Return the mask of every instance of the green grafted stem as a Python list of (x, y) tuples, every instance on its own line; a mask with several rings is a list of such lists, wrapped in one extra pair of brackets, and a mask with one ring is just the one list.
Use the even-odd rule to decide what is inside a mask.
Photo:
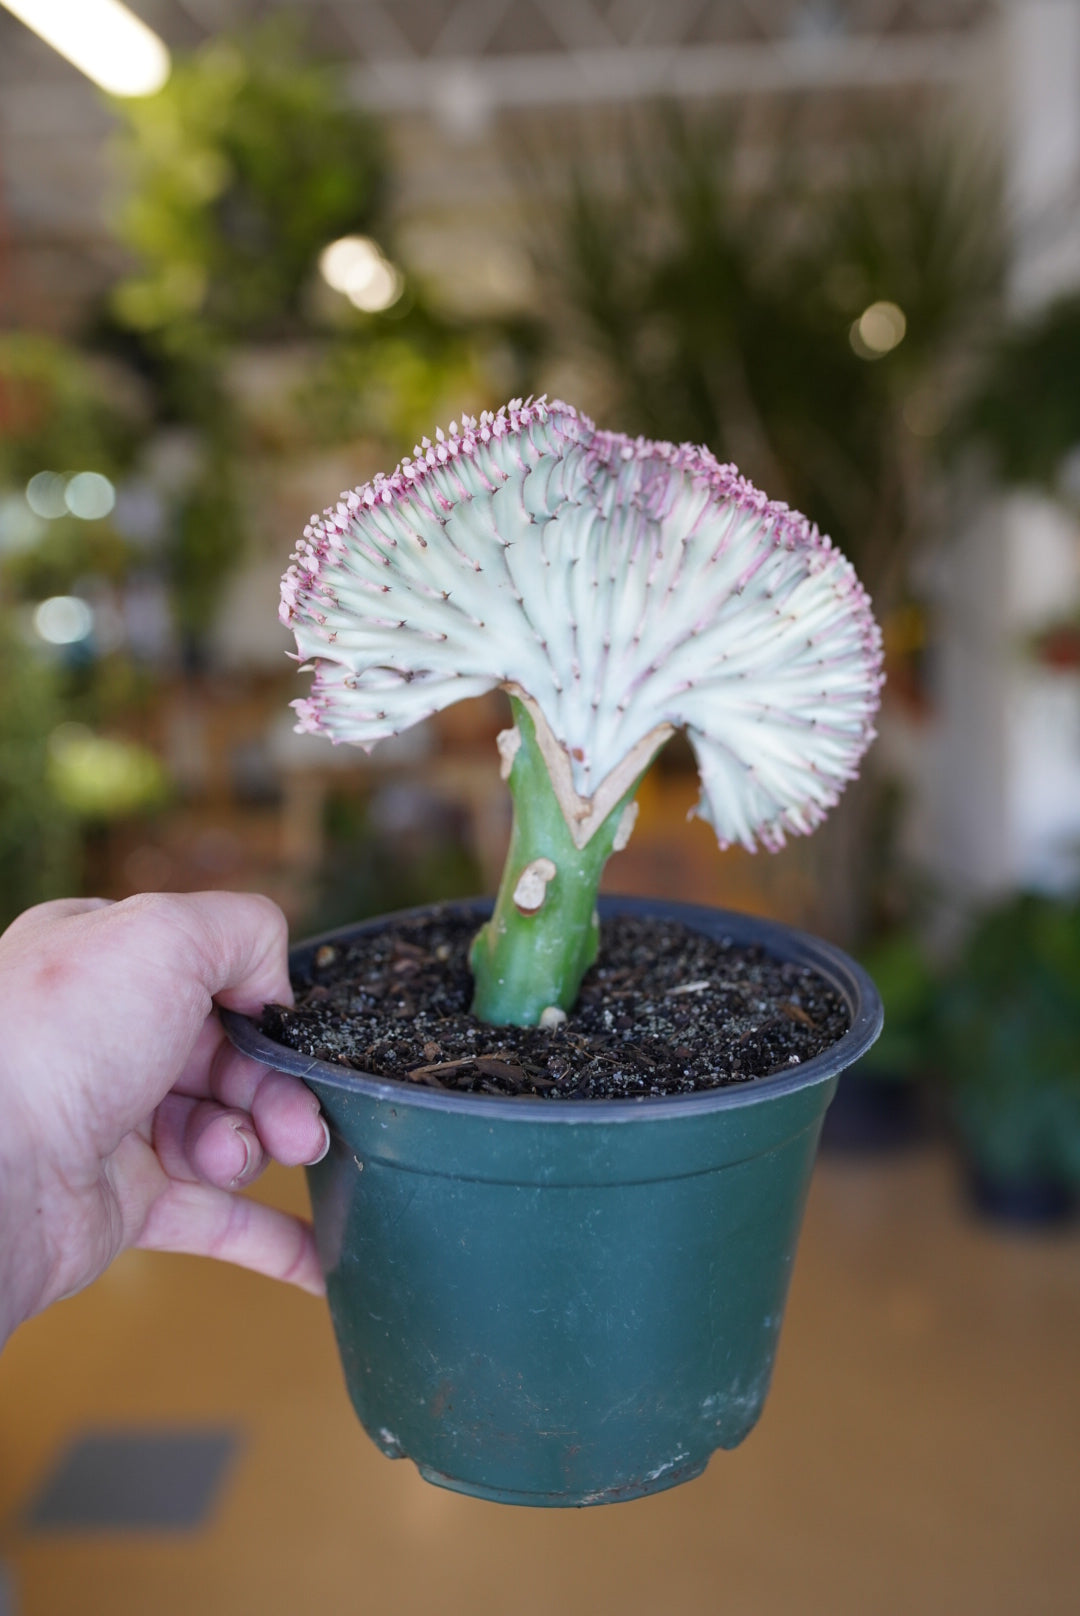
[[(508, 777), (514, 805), (511, 842), (493, 914), (474, 939), (470, 957), (475, 983), (473, 1014), (492, 1025), (535, 1026), (548, 1006), (568, 1011), (576, 1000), (582, 978), (597, 956), (599, 933), (596, 903), (601, 874), (610, 855), (623, 813), (636, 794), (640, 775), (581, 850), (575, 845), (554, 792), (527, 709), (512, 696), (513, 720), (522, 738)], [(540, 858), (550, 859), (558, 872), (547, 886), (542, 907), (535, 914), (523, 914), (513, 899), (518, 882), (528, 865)]]

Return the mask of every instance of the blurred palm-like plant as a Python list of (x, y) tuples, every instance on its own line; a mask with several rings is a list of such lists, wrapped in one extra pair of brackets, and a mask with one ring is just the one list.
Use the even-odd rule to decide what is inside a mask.
[(1061, 297), (1033, 315), (1006, 328), (991, 347), (985, 368), (959, 425), (959, 436), (981, 444), (989, 452), (995, 472), (1006, 482), (1041, 487), (1075, 502), (1080, 499), (1080, 294), (1074, 293)]
[[(702, 443), (818, 522), (853, 561), (883, 620), (888, 647), (893, 616), (911, 600), (913, 563), (942, 530), (937, 472), (946, 431), (999, 314), (1005, 248), (996, 166), (940, 130), (873, 129), (823, 178), (799, 165), (797, 140), (780, 142), (781, 155), (751, 185), (740, 181), (735, 134), (729, 122), (665, 109), (627, 139), (619, 178), (581, 163), (574, 165), (559, 227), (537, 250), (557, 313), (551, 345), (564, 353), (567, 332), (599, 361), (611, 408), (625, 430)], [(825, 864), (819, 925), (852, 941), (872, 927), (878, 789), (872, 779), (847, 798), (811, 855)]]
[(816, 519), (850, 557), (884, 613), (902, 596), (913, 549), (928, 537), (927, 468), (981, 338), (999, 305), (1004, 260), (996, 170), (946, 137), (879, 129), (858, 146), (844, 173), (816, 181), (781, 159), (753, 189), (737, 184), (734, 139), (728, 123), (690, 118), (669, 109), (628, 142), (625, 169), (615, 190), (586, 168), (575, 169), (554, 249), (540, 249), (558, 306), (574, 315), (573, 329), (601, 357), (625, 427), (680, 440), (701, 441)]

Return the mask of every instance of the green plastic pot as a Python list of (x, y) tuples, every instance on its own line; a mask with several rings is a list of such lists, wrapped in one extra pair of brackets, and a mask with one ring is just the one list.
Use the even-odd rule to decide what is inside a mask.
[[(614, 1103), (444, 1095), (311, 1060), (267, 1039), (246, 1018), (225, 1014), (230, 1035), (246, 1054), (302, 1078), (316, 1092), (332, 1130), (331, 1153), (309, 1172), (315, 1229), (349, 1393), (363, 1426), (385, 1455), (412, 1458), (428, 1481), (498, 1502), (554, 1506), (615, 1502), (663, 1490), (700, 1474), (715, 1449), (736, 1447), (757, 1422), (767, 1392), (819, 1131), (840, 1071), (868, 1048), (881, 1029), (881, 1001), (863, 970), (835, 947), (784, 926), (727, 912), (633, 899), (606, 899), (600, 911), (678, 920), (709, 935), (762, 945), (776, 957), (815, 967), (840, 992), (850, 1009), (851, 1030), (827, 1052), (778, 1076), (697, 1095)], [(293, 950), (293, 969), (302, 978), (323, 936)], [(385, 918), (330, 934), (339, 943), (386, 924)], [(480, 922), (490, 904), (464, 905)]]

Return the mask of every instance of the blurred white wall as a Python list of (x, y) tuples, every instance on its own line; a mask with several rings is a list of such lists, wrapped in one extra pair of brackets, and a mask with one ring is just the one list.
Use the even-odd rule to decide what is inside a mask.
[[(940, 671), (943, 713), (933, 749), (931, 858), (944, 885), (957, 896), (987, 894), (1019, 885), (1061, 891), (1080, 879), (1080, 674), (1049, 671), (1032, 660), (1027, 646), (1034, 631), (1080, 607), (1080, 518), (1035, 492), (981, 499), (939, 568), (938, 591), (945, 632)], [(1004, 87), (1003, 129), (1013, 243), (1010, 296), (1017, 312), (1033, 312), (1059, 293), (1080, 288), (1080, 3), (1076, 0), (1004, 0), (997, 58), (986, 93)]]

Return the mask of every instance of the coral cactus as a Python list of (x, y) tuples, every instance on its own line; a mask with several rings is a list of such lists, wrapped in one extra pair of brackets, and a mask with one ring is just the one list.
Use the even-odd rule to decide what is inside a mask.
[(494, 913), (474, 943), (475, 1012), (491, 1023), (533, 1025), (567, 1011), (597, 950), (596, 892), (605, 861), (631, 834), (639, 779), (675, 730), (685, 730), (698, 760), (702, 791), (697, 811), (715, 828), (721, 846), (780, 848), (787, 833), (812, 831), (835, 801), (870, 740), (880, 684), (880, 634), (851, 566), (805, 518), (773, 502), (703, 448), (657, 443), (601, 431), (566, 404), (520, 400), (427, 440), (391, 474), (349, 493), (309, 525), (283, 582), (281, 615), (316, 670), (311, 695), (296, 703), (300, 728), (367, 748), (461, 699), (501, 687), (510, 694), (514, 723), (498, 741), (514, 801), (512, 841)]

